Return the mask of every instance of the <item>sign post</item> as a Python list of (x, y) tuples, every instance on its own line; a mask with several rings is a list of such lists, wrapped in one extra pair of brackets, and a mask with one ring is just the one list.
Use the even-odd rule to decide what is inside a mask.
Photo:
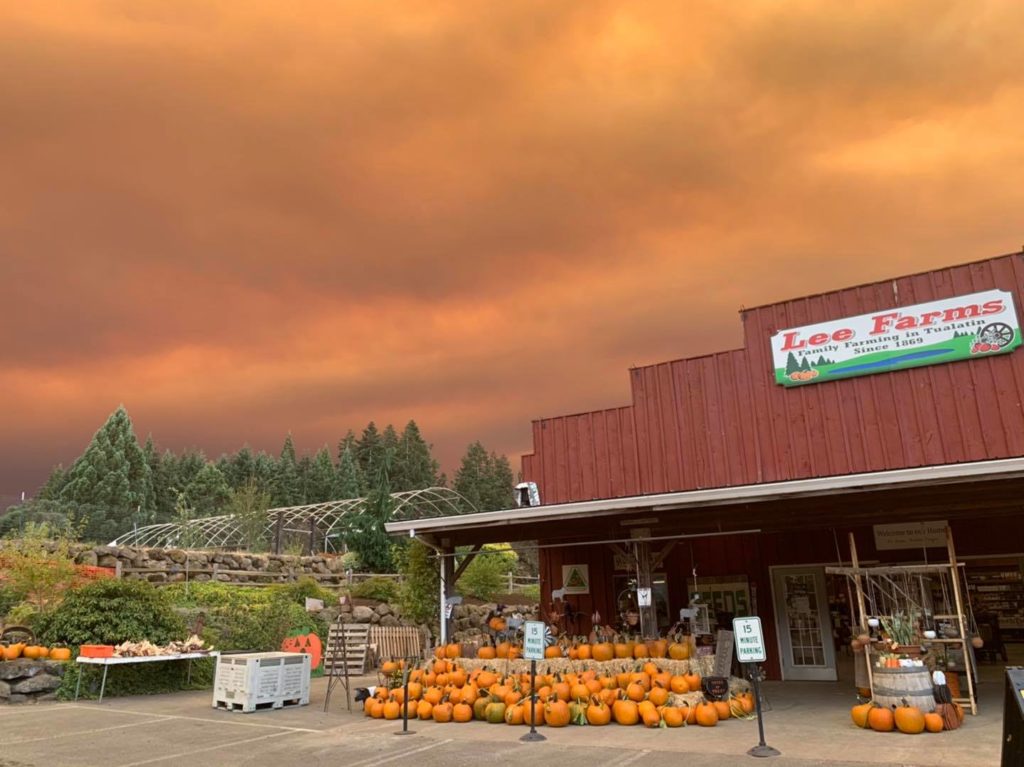
[(410, 669), (417, 658), (413, 657), (411, 658), (405, 658), (403, 662), (403, 694), (402, 717), (402, 729), (395, 734), (401, 735), (414, 734), (408, 727), (409, 694), (408, 687), (409, 683)]
[(546, 631), (546, 624), (541, 621), (525, 621), (524, 626), (524, 651), (523, 658), (531, 661), (530, 731), (521, 737), (520, 741), (531, 742), (542, 741), (546, 740), (545, 736), (537, 732), (535, 728), (535, 709), (537, 704), (536, 685), (536, 662), (544, 658)]
[[(733, 625), (737, 660), (742, 664), (755, 664), (765, 662), (767, 658), (760, 617), (738, 617), (733, 619)], [(750, 675), (753, 683), (759, 732), (759, 744), (748, 751), (749, 756), (766, 757), (781, 755), (778, 750), (767, 745), (765, 741), (759, 681), (759, 671), (755, 668), (754, 673)]]

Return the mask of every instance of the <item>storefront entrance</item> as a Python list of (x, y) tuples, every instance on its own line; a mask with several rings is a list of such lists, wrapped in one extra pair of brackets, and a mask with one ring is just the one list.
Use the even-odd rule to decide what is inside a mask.
[(833, 681), (837, 679), (834, 643), (823, 567), (772, 567), (772, 584), (783, 680)]

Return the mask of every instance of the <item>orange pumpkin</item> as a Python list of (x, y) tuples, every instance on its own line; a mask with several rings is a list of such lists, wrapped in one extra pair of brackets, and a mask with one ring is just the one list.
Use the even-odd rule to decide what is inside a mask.
[(919, 734), (923, 732), (925, 728), (925, 722), (924, 715), (917, 706), (901, 705), (896, 708), (894, 715), (894, 719), (896, 727), (900, 732), (907, 734)]
[(505, 641), (498, 644), (495, 649), (496, 657), (500, 659), (504, 659), (509, 657), (511, 646), (509, 642)]
[(619, 698), (615, 701), (612, 707), (612, 715), (617, 724), (624, 725), (634, 725), (638, 723), (639, 719), (639, 713), (637, 703), (632, 700)]
[(684, 709), (677, 707), (665, 705), (660, 710), (660, 714), (665, 726), (674, 728), (683, 726), (685, 723), (685, 714)]
[(435, 722), (442, 723), (446, 723), (452, 720), (454, 706), (449, 702), (442, 702), (434, 706), (432, 712), (432, 717)]
[(690, 690), (689, 686), (684, 676), (681, 675), (671, 676), (670, 683), (670, 688), (673, 693), (682, 694), (689, 692)]
[(416, 710), (416, 715), (419, 720), (430, 720), (432, 717), (433, 705), (428, 700), (424, 699), (418, 702)]
[(401, 714), (401, 704), (396, 700), (390, 700), (383, 704), (383, 719), (392, 720), (398, 719)]
[(648, 695), (648, 700), (656, 706), (663, 706), (668, 702), (669, 694), (667, 689), (659, 685), (653, 685)]
[(50, 653), (50, 648), (43, 646), (39, 646), (39, 658), (42, 659), (48, 658)]
[(486, 660), (491, 660), (496, 658), (496, 650), (494, 646), (486, 645), (479, 648), (477, 652), (477, 657)]
[(925, 728), (929, 733), (941, 732), (943, 728), (943, 720), (941, 716), (935, 713), (924, 713)]
[(667, 640), (661, 639), (647, 641), (648, 651), (651, 657), (661, 659), (667, 656), (668, 645)]
[(689, 658), (690, 652), (688, 642), (674, 642), (669, 646), (668, 651), (669, 658), (676, 660), (685, 660)]
[(696, 705), (696, 724), (707, 727), (716, 726), (719, 720), (718, 711), (716, 707), (711, 703), (705, 701)]
[(465, 723), (471, 721), (473, 718), (473, 709), (471, 705), (464, 702), (461, 702), (454, 706), (452, 716), (453, 720), (458, 723)]
[(605, 642), (592, 645), (592, 656), (593, 660), (603, 662), (611, 660), (615, 657), (615, 653), (613, 645), (610, 643)]
[(719, 720), (724, 720), (730, 718), (731, 714), (730, 705), (728, 701), (714, 701), (713, 704), (717, 712)]
[(564, 654), (562, 648), (558, 644), (554, 645), (551, 645), (545, 648), (544, 657), (547, 659), (563, 658)]
[(591, 659), (592, 655), (592, 650), (591, 645), (587, 644), (580, 644), (577, 648), (577, 655), (578, 659), (583, 660), (587, 660)]
[(691, 672), (683, 676), (688, 686), (691, 691), (696, 691), (700, 689), (701, 682), (701, 678), (699, 674)]
[(570, 720), (570, 712), (568, 704), (563, 700), (550, 701), (544, 705), (543, 713), (543, 717), (546, 724), (551, 727), (563, 727), (568, 725)]
[(595, 696), (587, 707), (585, 715), (588, 724), (596, 726), (600, 726), (607, 725), (611, 720), (612, 711), (607, 704)]
[(445, 657), (448, 659), (453, 659), (461, 656), (461, 646), (457, 643), (449, 643), (445, 648)]
[(863, 704), (853, 706), (851, 710), (851, 717), (854, 724), (861, 728), (866, 728), (868, 725), (868, 717), (873, 705), (870, 701)]
[(519, 703), (512, 706), (506, 707), (504, 716), (506, 724), (513, 725), (522, 725), (524, 721), (523, 703)]
[(871, 729), (880, 732), (892, 732), (895, 724), (893, 710), (877, 706), (873, 706), (868, 715), (868, 723)]

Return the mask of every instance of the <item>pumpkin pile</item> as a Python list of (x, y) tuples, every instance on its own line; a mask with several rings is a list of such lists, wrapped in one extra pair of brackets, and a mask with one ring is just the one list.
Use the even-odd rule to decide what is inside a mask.
[(46, 659), (60, 661), (70, 660), (71, 652), (69, 648), (63, 647), (55, 647), (51, 648), (37, 645), (29, 645), (25, 643), (15, 643), (0, 647), (0, 660), (7, 661), (16, 660), (20, 658), (31, 659)]
[(755, 704), (751, 693), (743, 692), (723, 701), (706, 701), (700, 694), (682, 697), (700, 689), (701, 678), (696, 674), (674, 675), (649, 660), (635, 662), (634, 671), (601, 674), (596, 668), (578, 672), (536, 674), (536, 705), (531, 705), (531, 677), (529, 673), (502, 673), (484, 665), (469, 672), (457, 662), (458, 646), (448, 646), (439, 653), (449, 657), (439, 657), (409, 672), (407, 701), (402, 683), (402, 664), (390, 660), (380, 668), (390, 684), (379, 688), (364, 703), (364, 714), (374, 718), (401, 719), (404, 706), (410, 719), (431, 720), (439, 723), (481, 721), (492, 724), (564, 726), (571, 725), (603, 726), (613, 722), (624, 726), (642, 724), (647, 727), (681, 727), (688, 724), (713, 727), (726, 718), (751, 719)]
[(880, 706), (873, 702), (869, 702), (854, 706), (851, 710), (851, 719), (859, 727), (880, 732), (898, 731), (907, 734), (931, 733), (957, 729), (962, 724), (964, 716), (962, 707), (955, 703), (937, 703), (935, 712), (924, 713), (918, 707), (909, 705), (904, 700), (902, 705), (891, 708)]
[[(688, 660), (691, 655), (691, 637), (678, 635), (668, 639), (642, 640), (623, 635), (617, 635), (606, 641), (596, 641), (596, 638), (562, 636), (554, 643), (545, 648), (545, 659), (592, 660), (602, 662), (618, 659), (657, 659)], [(476, 657), (483, 660), (514, 660), (522, 657), (522, 646), (508, 641), (501, 641), (494, 644), (485, 644), (477, 649)], [(462, 647), (457, 643), (451, 643), (435, 650), (440, 656), (452, 659), (462, 656)], [(489, 627), (504, 626), (504, 618), (491, 618)]]

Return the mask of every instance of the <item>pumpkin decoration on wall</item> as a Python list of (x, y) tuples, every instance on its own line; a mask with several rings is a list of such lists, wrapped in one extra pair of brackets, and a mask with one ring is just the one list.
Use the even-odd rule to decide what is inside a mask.
[(319, 668), (322, 660), (322, 644), (320, 639), (317, 634), (310, 632), (309, 633), (287, 637), (282, 643), (281, 649), (283, 652), (298, 653), (305, 653), (311, 655), (310, 666), (311, 670), (315, 670)]

